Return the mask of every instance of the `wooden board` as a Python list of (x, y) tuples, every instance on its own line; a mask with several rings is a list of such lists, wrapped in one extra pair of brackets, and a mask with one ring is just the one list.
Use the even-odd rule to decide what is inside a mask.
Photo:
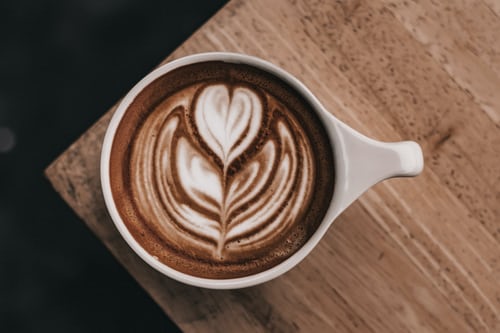
[(182, 285), (155, 272), (134, 255), (117, 233), (105, 210), (99, 182), (99, 157), (102, 139), (113, 109), (105, 115), (51, 165), (46, 172), (55, 189), (173, 320), (186, 332), (500, 332), (500, 2), (496, 0), (439, 1), (425, 0), (419, 1), (233, 0), (164, 61), (203, 51), (233, 51), (259, 56), (281, 66), (302, 80), (332, 113), (356, 129), (377, 139), (391, 141), (406, 139), (417, 140), (423, 147), (426, 165), (423, 175), (412, 179), (394, 179), (379, 184), (366, 193), (339, 217), (320, 244), (305, 261), (284, 276), (260, 286), (234, 291), (210, 291)]

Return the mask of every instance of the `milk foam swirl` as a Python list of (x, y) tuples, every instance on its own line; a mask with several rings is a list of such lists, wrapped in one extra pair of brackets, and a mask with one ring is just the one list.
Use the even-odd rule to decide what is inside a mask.
[(222, 261), (255, 256), (258, 252), (277, 244), (296, 222), (311, 194), (314, 165), (309, 141), (299, 123), (287, 113), (269, 107), (280, 103), (250, 87), (221, 84), (201, 85), (197, 84), (182, 90), (165, 100), (150, 113), (135, 137), (131, 153), (130, 180), (135, 206), (151, 229), (167, 243), (180, 251), (210, 260)]

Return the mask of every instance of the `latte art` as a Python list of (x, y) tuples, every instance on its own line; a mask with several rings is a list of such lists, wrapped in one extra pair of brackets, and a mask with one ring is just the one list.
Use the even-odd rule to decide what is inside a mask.
[(277, 265), (298, 251), (317, 230), (330, 204), (334, 186), (333, 156), (327, 133), (311, 106), (289, 85), (271, 74), (249, 65), (213, 61), (192, 64), (174, 69), (150, 83), (135, 96), (123, 115), (115, 133), (110, 156), (109, 177), (114, 201), (123, 223), (137, 243), (152, 256), (170, 268), (195, 276), (220, 279), (240, 277), (258, 273)]
[[(267, 248), (288, 231), (300, 213), (303, 201), (309, 198), (311, 190), (311, 154), (309, 144), (297, 121), (276, 110), (266, 110), (267, 102), (249, 87), (213, 84), (205, 86), (196, 85), (183, 90), (167, 99), (151, 113), (138, 133), (132, 151), (131, 186), (136, 198), (136, 204), (141, 214), (148, 217), (148, 224), (170, 244), (184, 251), (194, 251), (199, 257), (221, 260), (255, 256), (260, 251)], [(268, 128), (268, 133), (263, 133), (262, 128)]]

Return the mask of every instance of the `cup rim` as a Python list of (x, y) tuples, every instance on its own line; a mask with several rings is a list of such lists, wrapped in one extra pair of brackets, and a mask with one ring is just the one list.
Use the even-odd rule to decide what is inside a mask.
[[(333, 128), (337, 125), (338, 120), (325, 110), (319, 101), (305, 85), (292, 75), (276, 65), (262, 59), (244, 54), (227, 52), (208, 52), (189, 55), (169, 62), (156, 68), (137, 83), (125, 96), (120, 102), (110, 121), (106, 131), (101, 151), (100, 168), (101, 186), (106, 207), (116, 228), (128, 245), (142, 260), (161, 273), (180, 282), (194, 286), (212, 289), (235, 289), (248, 287), (266, 282), (283, 274), (301, 262), (312, 250), (324, 235), (335, 218), (338, 214), (337, 196), (342, 192), (342, 184), (339, 180), (345, 172), (345, 165), (339, 161), (338, 154), (339, 144), (342, 139)], [(326, 213), (317, 229), (302, 247), (282, 262), (264, 271), (242, 277), (223, 279), (204, 278), (187, 274), (170, 267), (156, 259), (143, 248), (135, 239), (129, 231), (122, 219), (115, 204), (112, 194), (109, 173), (109, 165), (112, 146), (116, 131), (125, 113), (132, 102), (141, 91), (159, 77), (177, 68), (191, 64), (205, 61), (219, 61), (246, 64), (266, 71), (282, 79), (305, 98), (317, 113), (328, 135), (334, 157), (334, 175), (335, 179), (333, 195)]]

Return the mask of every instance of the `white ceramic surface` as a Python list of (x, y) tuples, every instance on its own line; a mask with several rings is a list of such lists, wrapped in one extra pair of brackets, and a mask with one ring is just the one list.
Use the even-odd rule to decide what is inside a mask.
[[(262, 283), (275, 278), (291, 269), (307, 256), (324, 235), (336, 217), (364, 192), (373, 185), (382, 180), (393, 177), (418, 175), (423, 170), (423, 158), (421, 148), (417, 143), (410, 141), (391, 143), (384, 143), (368, 138), (352, 129), (329, 113), (309, 90), (297, 79), (282, 69), (261, 59), (242, 54), (216, 52), (196, 54), (178, 59), (159, 67), (144, 78), (129, 92), (121, 102), (112, 118), (105, 136), (101, 156), (101, 181), (105, 202), (110, 215), (118, 230), (128, 244), (144, 261), (163, 274), (186, 284), (213, 289), (233, 289), (247, 287)], [(110, 187), (109, 166), (111, 147), (115, 133), (123, 115), (134, 98), (149, 84), (157, 78), (176, 68), (194, 63), (214, 60), (235, 63), (244, 63), (269, 72), (282, 79), (304, 96), (314, 108), (328, 132), (334, 155), (335, 183), (334, 194), (329, 208), (318, 229), (301, 249), (286, 260), (268, 270), (248, 276), (229, 279), (209, 279), (192, 276), (178, 271), (169, 267), (156, 259), (143, 249), (130, 233), (121, 218), (114, 203)]]

